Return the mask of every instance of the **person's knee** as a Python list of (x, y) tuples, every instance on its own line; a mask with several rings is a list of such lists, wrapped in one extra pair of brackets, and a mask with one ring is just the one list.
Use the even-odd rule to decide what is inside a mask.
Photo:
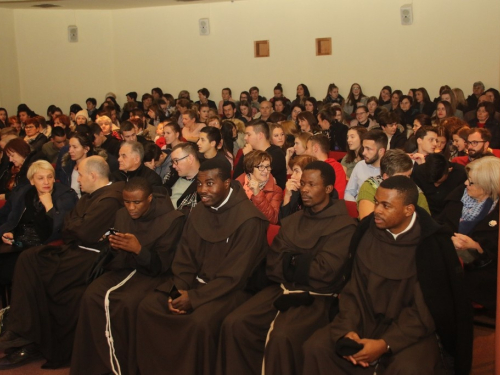
[(303, 345), (303, 351), (306, 356), (327, 356), (334, 355), (334, 346), (332, 341), (329, 335), (329, 330), (321, 329), (312, 335)]
[(234, 337), (241, 337), (240, 335), (246, 331), (245, 328), (244, 318), (240, 315), (235, 313), (231, 313), (225, 318), (222, 324), (222, 330), (225, 334), (229, 334)]

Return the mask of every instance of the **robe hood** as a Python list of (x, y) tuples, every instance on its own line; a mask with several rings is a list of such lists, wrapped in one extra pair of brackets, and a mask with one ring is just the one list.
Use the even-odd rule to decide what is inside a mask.
[[(346, 227), (352, 225), (356, 226), (356, 221), (349, 216), (344, 200), (331, 199), (329, 207), (314, 215), (310, 210), (306, 208), (302, 211), (297, 212), (283, 219), (281, 230), (283, 234), (290, 242), (295, 244), (301, 248), (312, 248), (317, 244), (321, 237), (327, 236), (342, 230)], [(311, 233), (311, 236), (304, 236), (304, 233)]]
[[(413, 226), (409, 231), (402, 234), (395, 239), (391, 233), (384, 229), (378, 229), (372, 219), (368, 230), (377, 241), (375, 243), (371, 242), (367, 248), (362, 248), (358, 249), (358, 259), (368, 267), (375, 273), (381, 277), (393, 280), (400, 280), (407, 279), (416, 275), (417, 271), (415, 260), (416, 249), (421, 239), (421, 228), (417, 219)], [(397, 263), (397, 267), (393, 266)]]
[(216, 210), (205, 206), (201, 203), (197, 204), (189, 218), (195, 230), (203, 240), (213, 243), (223, 241), (233, 234), (244, 222), (254, 217), (262, 219), (264, 221), (268, 221), (266, 217), (259, 211), (247, 197), (241, 184), (235, 181), (231, 182), (232, 193), (229, 199), (220, 209)]

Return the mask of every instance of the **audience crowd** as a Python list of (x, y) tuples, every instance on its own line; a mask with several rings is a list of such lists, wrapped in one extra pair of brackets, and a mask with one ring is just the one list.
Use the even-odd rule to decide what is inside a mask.
[(410, 88), (406, 94), (385, 85), (377, 96), (367, 96), (356, 82), (344, 97), (334, 83), (328, 86), (325, 98), (313, 98), (305, 84), (299, 84), (294, 99), (285, 98), (282, 85), (277, 84), (269, 101), (254, 86), (234, 98), (230, 87), (222, 89), (220, 100), (212, 101), (208, 88), (199, 89), (196, 102), (185, 89), (176, 98), (157, 87), (139, 97), (136, 92), (129, 92), (122, 107), (114, 93), (107, 93), (103, 103), (88, 97), (84, 107), (73, 103), (67, 112), (52, 104), (44, 117), (20, 103), (15, 116), (0, 107), (0, 236), (0, 284), (11, 292), (11, 306), (4, 310), (0, 347), (6, 354), (0, 361), (0, 370), (20, 366), (38, 357), (46, 358), (45, 369), (71, 365), (71, 374), (296, 374), (447, 373), (468, 374), (472, 363), (472, 314), (496, 315), (496, 299), (500, 178), (500, 92), (475, 81), (467, 98), (461, 89), (443, 85), (433, 101), (425, 88)]

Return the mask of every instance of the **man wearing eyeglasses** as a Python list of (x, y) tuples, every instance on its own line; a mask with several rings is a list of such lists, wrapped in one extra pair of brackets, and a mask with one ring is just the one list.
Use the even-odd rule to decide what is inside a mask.
[(165, 178), (164, 186), (168, 191), (173, 204), (176, 209), (183, 211), (187, 216), (200, 200), (196, 190), (196, 179), (200, 166), (200, 162), (198, 158), (198, 148), (194, 143), (188, 142), (177, 144), (173, 149), (171, 156), (172, 164), (172, 168)]
[(470, 130), (468, 137), (467, 144), (468, 155), (460, 157), (453, 158), (452, 162), (454, 162), (465, 166), (469, 163), (484, 156), (494, 156), (492, 153), (488, 151), (490, 144), (491, 138), (491, 134), (489, 130), (485, 128), (474, 128)]

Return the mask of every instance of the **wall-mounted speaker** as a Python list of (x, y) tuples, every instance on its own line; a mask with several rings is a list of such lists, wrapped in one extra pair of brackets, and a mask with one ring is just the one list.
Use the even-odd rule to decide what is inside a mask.
[(210, 30), (209, 19), (207, 18), (201, 18), (203, 19), (199, 19), (199, 31), (200, 35), (205, 36), (209, 35), (210, 34)]
[(412, 4), (406, 4), (402, 6), (401, 6), (400, 10), (401, 22), (402, 25), (412, 25), (413, 21), (413, 17)]

